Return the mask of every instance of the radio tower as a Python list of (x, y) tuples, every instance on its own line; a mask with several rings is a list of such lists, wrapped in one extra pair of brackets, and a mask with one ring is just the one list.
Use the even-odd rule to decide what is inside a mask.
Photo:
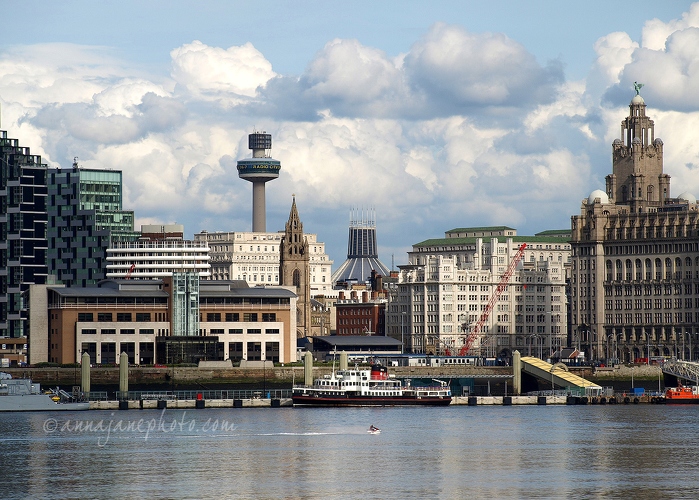
[(251, 159), (238, 160), (237, 167), (240, 178), (253, 183), (252, 219), (252, 232), (266, 232), (265, 182), (278, 178), (281, 166), (280, 161), (272, 159), (268, 153), (272, 146), (271, 134), (255, 132), (248, 136), (249, 149), (253, 150), (253, 155)]

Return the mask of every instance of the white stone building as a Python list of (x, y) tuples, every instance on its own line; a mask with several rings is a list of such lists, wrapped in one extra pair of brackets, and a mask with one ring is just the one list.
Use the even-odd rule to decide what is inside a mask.
[[(203, 231), (194, 236), (195, 241), (207, 243), (210, 248), (211, 280), (245, 280), (250, 286), (278, 284), (280, 260), (279, 248), (284, 232), (213, 232)], [(311, 296), (327, 294), (332, 290), (331, 269), (333, 262), (325, 252), (325, 244), (317, 240), (317, 235), (304, 233), (309, 248)]]
[(449, 231), (443, 239), (428, 240), (414, 245), (407, 266), (400, 266), (398, 284), (393, 292), (387, 320), (389, 335), (404, 340), (407, 352), (442, 354), (457, 354), (494, 294), (501, 279), (522, 243), (527, 243), (523, 258), (510, 279), (507, 287), (497, 300), (482, 330), (482, 334), (472, 345), (469, 354), (508, 358), (515, 349), (527, 354), (548, 357), (567, 343), (566, 275), (570, 259), (570, 245), (562, 232), (553, 231), (533, 236), (516, 236), (516, 230), (504, 227), (488, 228), (466, 228)]

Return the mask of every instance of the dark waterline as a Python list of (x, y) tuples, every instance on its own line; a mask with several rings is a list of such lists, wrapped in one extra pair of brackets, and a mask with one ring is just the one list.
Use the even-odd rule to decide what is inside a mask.
[[(243, 409), (99, 411), (52, 414), (42, 413), (0, 414), (0, 464), (2, 468), (2, 498), (464, 498), (699, 498), (699, 479), (693, 470), (699, 453), (699, 437), (695, 431), (699, 407), (642, 405), (612, 406), (389, 408), (291, 409)], [(383, 429), (380, 435), (368, 435), (367, 430), (372, 423)]]

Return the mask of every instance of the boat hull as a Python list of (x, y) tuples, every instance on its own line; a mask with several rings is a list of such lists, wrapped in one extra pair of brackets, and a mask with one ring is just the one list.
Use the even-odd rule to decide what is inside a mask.
[(665, 404), (699, 404), (699, 398), (668, 398), (666, 397), (664, 401)]
[(89, 409), (89, 402), (67, 402), (63, 403), (53, 401), (50, 395), (44, 394), (28, 394), (26, 395), (6, 395), (0, 396), (0, 412), (45, 411), (80, 411)]
[(447, 406), (451, 404), (451, 397), (426, 397), (404, 396), (387, 396), (383, 397), (371, 396), (361, 396), (355, 395), (351, 396), (335, 395), (337, 396), (300, 394), (298, 395), (292, 395), (293, 406), (328, 406), (332, 407), (355, 406)]

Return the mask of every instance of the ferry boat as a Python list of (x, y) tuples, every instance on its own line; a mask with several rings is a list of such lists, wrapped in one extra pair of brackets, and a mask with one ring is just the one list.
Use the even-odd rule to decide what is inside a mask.
[(680, 385), (675, 388), (667, 388), (665, 395), (665, 403), (670, 404), (699, 404), (699, 386), (690, 386), (688, 387)]
[(42, 392), (39, 383), (34, 383), (29, 379), (15, 379), (8, 373), (0, 372), (0, 412), (19, 411), (47, 411), (68, 410), (73, 411), (89, 409), (89, 401), (80, 401), (64, 391), (58, 389)]
[(312, 386), (295, 385), (292, 390), (292, 399), (294, 406), (396, 406), (403, 405), (446, 406), (450, 404), (452, 399), (451, 390), (446, 382), (438, 381), (439, 386), (427, 387), (413, 386), (409, 384), (405, 386), (393, 376), (389, 376), (386, 367), (374, 364), (370, 369), (351, 369), (335, 371), (331, 374), (315, 380)]

